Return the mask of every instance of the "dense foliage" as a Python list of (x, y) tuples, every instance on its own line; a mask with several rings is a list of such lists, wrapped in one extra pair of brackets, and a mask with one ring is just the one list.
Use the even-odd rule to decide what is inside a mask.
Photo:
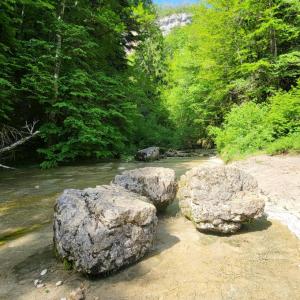
[[(1, 3), (0, 20), (0, 59), (1, 63), (0, 98), (0, 124), (7, 124), (20, 128), (26, 122), (39, 121), (42, 140), (36, 142), (39, 153), (44, 160), (43, 167), (51, 167), (60, 162), (72, 161), (76, 159), (114, 157), (130, 152), (131, 145), (137, 140), (144, 140), (142, 136), (136, 137), (136, 123), (143, 119), (140, 108), (154, 105), (151, 103), (155, 100), (150, 92), (156, 87), (141, 84), (139, 70), (133, 66), (129, 66), (126, 54), (144, 40), (148, 40), (152, 33), (146, 32), (151, 25), (152, 31), (158, 30), (155, 26), (151, 1), (138, 1), (102, 0), (95, 1), (77, 0), (36, 0), (5, 0)], [(157, 33), (152, 39), (160, 39), (160, 35)]]
[[(205, 139), (215, 137), (218, 148), (227, 158), (231, 158), (242, 153), (255, 151), (264, 148), (265, 144), (280, 138), (299, 127), (299, 122), (295, 125), (288, 114), (286, 121), (277, 119), (277, 127), (281, 123), (284, 128), (275, 128), (271, 116), (279, 118), (280, 111), (287, 113), (289, 102), (293, 105), (299, 105), (299, 95), (295, 92), (288, 93), (300, 77), (300, 2), (296, 0), (248, 0), (240, 1), (234, 0), (228, 1), (211, 0), (194, 8), (192, 25), (175, 30), (166, 40), (168, 55), (169, 72), (167, 78), (168, 85), (164, 92), (164, 100), (169, 108), (172, 120), (177, 126), (176, 130), (182, 145), (190, 145), (201, 142)], [(211, 130), (214, 134), (209, 136), (209, 129), (213, 126), (219, 127), (226, 118), (223, 130)], [(271, 122), (270, 127), (277, 132), (269, 133), (265, 127), (266, 123)], [(271, 105), (263, 105), (270, 101)], [(290, 101), (291, 97), (295, 99)]]
[(211, 128), (211, 134), (215, 136), (217, 147), (224, 159), (228, 161), (233, 158), (242, 157), (246, 155), (261, 151), (266, 151), (271, 154), (285, 152), (289, 150), (300, 150), (300, 83), (297, 88), (293, 88), (289, 93), (279, 92), (269, 99), (269, 103), (265, 104), (258, 104), (251, 101), (246, 102), (239, 106), (234, 106), (226, 116), (222, 128)]
[[(296, 0), (208, 0), (189, 7), (165, 8), (157, 12), (151, 1), (123, 0), (2, 0), (0, 14), (0, 126), (22, 127), (27, 122), (38, 121), (40, 133), (39, 137), (16, 155), (20, 160), (20, 152), (27, 158), (37, 153), (43, 167), (51, 167), (63, 162), (86, 159), (114, 158), (133, 154), (137, 148), (155, 145), (167, 147), (187, 148), (197, 146), (210, 147), (215, 143), (221, 154), (228, 160), (235, 157), (258, 151), (278, 152), (299, 149), (299, 90), (300, 66), (300, 2)], [(164, 39), (156, 24), (157, 14), (161, 16), (182, 11), (193, 13), (192, 25), (176, 29)]]

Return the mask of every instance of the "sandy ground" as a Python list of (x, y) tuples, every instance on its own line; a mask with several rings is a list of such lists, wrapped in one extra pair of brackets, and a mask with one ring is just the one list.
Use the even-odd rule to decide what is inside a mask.
[(300, 239), (300, 155), (294, 156), (283, 155), (277, 156), (260, 155), (241, 161), (232, 164), (246, 171), (254, 176), (258, 182), (259, 186), (265, 195), (267, 195), (269, 200), (266, 204), (266, 211), (270, 217), (278, 220), (287, 225)]
[[(193, 299), (216, 300), (220, 299), (231, 300), (252, 300), (300, 299), (300, 241), (287, 227), (276, 221), (262, 220), (246, 226), (240, 233), (230, 236), (209, 235), (198, 232), (191, 222), (178, 215), (178, 206), (175, 202), (164, 215), (159, 216), (158, 234), (152, 250), (144, 259), (128, 268), (106, 278), (89, 279), (72, 271), (66, 271), (61, 263), (57, 262), (53, 255), (52, 246), (52, 228), (48, 225), (39, 230), (7, 243), (0, 248), (0, 299), (29, 300), (60, 300), (82, 284), (86, 289), (86, 299), (112, 300)], [(273, 204), (279, 205), (280, 201), (290, 198), (291, 194), (299, 200), (299, 181), (293, 177), (299, 176), (299, 157), (267, 157), (261, 156), (237, 163), (256, 176), (262, 188), (271, 193), (276, 193), (277, 197)], [(39, 289), (34, 287), (33, 280), (42, 278), (46, 286)], [(47, 267), (48, 273), (42, 277), (38, 274)], [(54, 283), (63, 280), (63, 285), (57, 288)]]
[[(46, 299), (53, 300), (68, 296), (71, 290), (83, 284), (86, 288), (87, 299), (115, 300), (128, 299), (270, 299), (300, 299), (300, 241), (290, 233), (288, 229), (276, 222), (263, 221), (247, 226), (240, 234), (229, 236), (206, 235), (196, 231), (190, 222), (181, 217), (165, 217), (160, 219), (158, 236), (152, 252), (140, 262), (109, 277), (90, 280), (72, 271), (67, 271), (53, 258), (51, 240), (52, 236), (50, 228), (25, 236), (7, 246), (0, 248), (0, 278), (1, 284), (0, 299)], [(44, 267), (50, 271), (43, 277), (46, 287), (37, 290), (32, 283), (34, 279), (39, 278), (39, 274)], [(64, 284), (59, 287), (54, 287), (57, 280), (63, 280)]]

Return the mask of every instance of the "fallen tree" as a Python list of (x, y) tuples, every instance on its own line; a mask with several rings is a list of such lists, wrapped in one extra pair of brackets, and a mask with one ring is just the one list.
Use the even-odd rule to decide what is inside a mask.
[[(36, 136), (40, 133), (37, 129), (36, 131), (35, 129), (37, 122), (37, 121), (32, 122), (34, 123), (27, 123), (26, 121), (26, 125), (20, 130), (17, 129), (13, 127), (5, 125), (3, 125), (0, 131), (0, 156), (3, 154), (13, 150), (19, 146), (26, 143), (27, 142)], [(0, 167), (3, 168), (9, 169), (13, 169), (13, 168), (0, 164)]]

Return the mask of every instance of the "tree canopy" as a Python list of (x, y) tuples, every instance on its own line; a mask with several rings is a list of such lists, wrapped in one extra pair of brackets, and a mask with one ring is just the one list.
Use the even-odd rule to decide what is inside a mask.
[[(299, 1), (274, 0), (266, 1), (262, 0), (226, 1), (213, 0), (194, 7), (193, 16), (193, 23), (189, 26), (175, 30), (166, 40), (169, 71), (167, 77), (167, 86), (163, 93), (166, 104), (177, 127), (176, 131), (180, 136), (182, 145), (193, 144), (202, 139), (212, 138), (209, 134), (211, 126), (221, 126), (224, 120), (228, 119), (227, 113), (234, 107), (241, 105), (246, 102), (267, 103), (271, 101), (273, 95), (282, 95), (278, 97), (284, 106), (285, 92), (289, 92), (296, 84), (300, 76), (300, 8)], [(294, 104), (299, 106), (299, 97)]]
[[(298, 0), (232, 0), (228, 1), (208, 0), (186, 8), (176, 8), (175, 12), (188, 10), (193, 16), (193, 24), (175, 29), (164, 39), (156, 22), (158, 15), (163, 16), (175, 11), (157, 10), (150, 0), (59, 0), (2, 0), (0, 14), (0, 127), (11, 126), (20, 129), (27, 122), (32, 123), (38, 121), (39, 138), (29, 145), (22, 154), (17, 153), (16, 158), (36, 156), (45, 168), (52, 167), (62, 163), (85, 159), (117, 158), (133, 154), (137, 148), (155, 145), (166, 147), (184, 148), (216, 145), (221, 153), (230, 158), (240, 154), (267, 149), (280, 150), (297, 149), (297, 144), (290, 141), (299, 138), (299, 89), (300, 67), (300, 4)], [(227, 152), (231, 145), (235, 145), (236, 151)], [(253, 136), (245, 134), (252, 130), (258, 130)]]

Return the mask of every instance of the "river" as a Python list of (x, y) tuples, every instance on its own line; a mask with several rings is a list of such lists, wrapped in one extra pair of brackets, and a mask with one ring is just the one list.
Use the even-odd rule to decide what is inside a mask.
[[(218, 163), (216, 159), (192, 158), (169, 158), (154, 163), (124, 162), (112, 162), (69, 166), (43, 171), (36, 168), (32, 168), (4, 171), (0, 173), (0, 252), (0, 299), (12, 299), (29, 300), (33, 299), (58, 300), (68, 296), (70, 291), (81, 285), (85, 286), (87, 299), (115, 300), (180, 299), (300, 299), (300, 242), (286, 227), (275, 221), (264, 220), (247, 225), (240, 233), (230, 236), (222, 236), (203, 234), (194, 229), (193, 224), (178, 214), (178, 206), (176, 202), (169, 207), (164, 215), (159, 215), (158, 235), (152, 250), (143, 260), (107, 278), (88, 279), (71, 270), (66, 270), (62, 264), (54, 258), (52, 246), (52, 226), (53, 206), (58, 195), (66, 188), (78, 188), (93, 187), (100, 184), (108, 184), (116, 174), (124, 170), (146, 166), (160, 166), (174, 168), (178, 177), (193, 166), (205, 163)], [(42, 279), (45, 284), (44, 288), (38, 289), (34, 287), (33, 280), (40, 278), (39, 274), (45, 267), (49, 271)], [(54, 283), (63, 280), (63, 285), (57, 288)]]
[(81, 189), (103, 184), (109, 184), (115, 175), (125, 170), (149, 166), (160, 166), (174, 169), (178, 177), (191, 167), (206, 160), (203, 158), (169, 158), (163, 160), (150, 163), (136, 162), (122, 162), (118, 161), (112, 162), (69, 166), (46, 170), (42, 170), (38, 168), (28, 168), (13, 170), (7, 170), (0, 172), (0, 244), (8, 240), (40, 227), (40, 226), (51, 222), (53, 213), (53, 207), (56, 197), (65, 189)]

